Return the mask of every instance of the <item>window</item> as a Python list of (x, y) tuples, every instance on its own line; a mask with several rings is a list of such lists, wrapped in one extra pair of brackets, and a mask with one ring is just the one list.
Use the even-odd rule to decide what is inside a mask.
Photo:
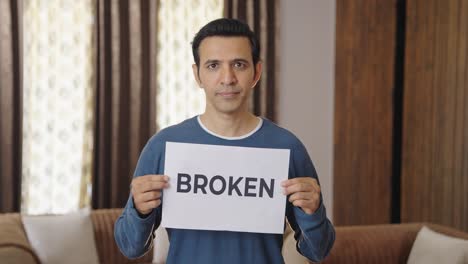
[[(24, 95), (23, 139), (22, 212), (28, 214), (67, 213), (89, 205), (91, 170), (92, 159), (94, 90), (96, 76), (95, 67), (96, 50), (94, 48), (94, 34), (97, 21), (95, 15), (96, 2), (92, 0), (24, 0), (23, 21)], [(184, 119), (202, 112), (205, 104), (203, 91), (197, 86), (192, 74), (191, 64), (193, 60), (190, 43), (197, 30), (204, 24), (211, 20), (222, 16), (223, 0), (160, 0), (158, 23), (158, 68), (157, 121), (158, 129), (180, 122)]]
[(203, 90), (199, 88), (194, 79), (191, 66), (193, 62), (193, 58), (191, 50), (191, 42), (195, 34), (203, 25), (212, 20), (222, 17), (223, 7), (223, 0), (176, 0), (161, 0), (159, 8), (159, 19), (158, 24), (159, 28), (158, 37), (158, 72), (157, 115), (157, 127), (161, 129), (180, 122), (185, 119), (204, 112), (205, 99)]
[(22, 212), (29, 214), (64, 213), (78, 209), (81, 199), (86, 192), (85, 180), (90, 177), (90, 170), (92, 145), (92, 111), (93, 107), (92, 96), (95, 75), (93, 66), (94, 60), (93, 41), (94, 13), (95, 4), (93, 0), (50, 0), (46, 1), (32, 0), (25, 0), (23, 8), (24, 64), (23, 155)]

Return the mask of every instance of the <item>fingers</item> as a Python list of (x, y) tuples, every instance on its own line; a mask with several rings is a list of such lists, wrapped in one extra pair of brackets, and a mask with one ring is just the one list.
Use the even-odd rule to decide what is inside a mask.
[(154, 209), (161, 205), (161, 192), (159, 191), (152, 191), (141, 193), (142, 192), (137, 192), (132, 189), (132, 194), (133, 198), (134, 206), (141, 214), (147, 214), (149, 213)]
[(132, 190), (133, 192), (142, 193), (156, 190), (159, 191), (168, 187), (169, 187), (169, 183), (167, 182), (143, 182), (145, 183), (133, 184), (132, 185)]
[(287, 180), (282, 183), (282, 185), (284, 189), (283, 193), (286, 195), (289, 195), (293, 193), (300, 192), (312, 192), (314, 191), (320, 193), (321, 191), (320, 187), (316, 179), (309, 177), (297, 177), (299, 178), (295, 178)]
[(288, 199), (294, 206), (302, 208), (305, 213), (310, 214), (314, 213), (320, 205), (320, 196), (321, 190), (316, 179), (309, 177), (298, 177), (283, 182), (282, 185), (284, 189), (283, 192), (285, 195), (289, 195)]
[(168, 179), (169, 181), (169, 177), (164, 175), (143, 175), (145, 176), (140, 176), (133, 179), (131, 185), (131, 195), (132, 193), (135, 208), (142, 214), (146, 214), (150, 213), (154, 209), (161, 205), (161, 191), (169, 186)]
[(307, 214), (311, 214), (315, 212), (319, 206), (320, 205), (320, 201), (318, 200), (295, 200), (292, 204), (297, 207), (299, 207)]
[(135, 196), (134, 197), (134, 201), (137, 203), (143, 203), (154, 200), (157, 200), (161, 198), (161, 192), (159, 191), (151, 191), (149, 192), (141, 193)]
[(292, 203), (297, 200), (319, 200), (320, 198), (320, 194), (315, 192), (298, 192), (291, 195), (290, 195), (288, 200)]
[(151, 213), (152, 210), (160, 206), (161, 204), (161, 200), (151, 200), (153, 201), (149, 201), (142, 203), (138, 204), (138, 207), (135, 203), (135, 207), (138, 211), (139, 212), (144, 215)]
[(160, 182), (162, 181), (167, 182), (169, 179), (169, 177), (165, 175), (145, 175), (136, 177), (132, 180), (132, 184), (139, 184), (145, 182)]
[(164, 175), (143, 175), (145, 176), (140, 176), (133, 179), (131, 184), (132, 188), (132, 191), (140, 193), (145, 192), (147, 192), (153, 190), (160, 190), (169, 187), (169, 177)]
[(320, 194), (316, 192), (299, 192), (291, 195), (288, 200), (294, 205), (296, 206), (303, 207), (300, 205), (297, 204), (310, 204), (310, 205), (314, 204), (318, 204), (320, 201)]

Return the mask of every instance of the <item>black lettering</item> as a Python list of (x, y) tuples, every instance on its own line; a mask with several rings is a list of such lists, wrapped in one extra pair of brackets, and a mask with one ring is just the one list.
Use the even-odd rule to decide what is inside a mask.
[[(188, 174), (178, 173), (177, 190), (177, 192), (187, 193), (191, 191), (191, 184), (190, 186), (191, 176)], [(185, 185), (187, 187), (183, 188), (181, 187)], [(185, 180), (182, 179), (185, 178)]]
[[(208, 177), (202, 174), (195, 174), (193, 178), (193, 193), (200, 193), (207, 194), (209, 189), (210, 192), (215, 195), (222, 195), (227, 190), (227, 195), (231, 196), (233, 195), (249, 197), (259, 197), (263, 199), (264, 195), (273, 198), (274, 193), (275, 179), (270, 179), (269, 184), (267, 179), (259, 178), (239, 177), (235, 179), (233, 176), (229, 176), (229, 180), (219, 175), (216, 175), (208, 180)], [(190, 193), (192, 190), (192, 179), (191, 175), (183, 173), (178, 173), (177, 186), (177, 192), (182, 193)], [(241, 190), (241, 184), (242, 180), (245, 180), (244, 193)], [(257, 183), (259, 183), (259, 187), (257, 190)]]
[(270, 182), (270, 187), (269, 189), (266, 182), (264, 178), (260, 179), (260, 190), (259, 197), (263, 197), (263, 190), (265, 190), (269, 197), (272, 198), (273, 198), (274, 183), (274, 179), (271, 179)]
[[(197, 193), (198, 188), (199, 189), (205, 194), (207, 194), (205, 188), (208, 182), (208, 180), (206, 176), (201, 174), (195, 174), (194, 178), (194, 193)], [(200, 178), (203, 182), (201, 183), (199, 182)]]
[(233, 184), (233, 177), (231, 176), (230, 175), (229, 180), (228, 195), (231, 196), (233, 191), (234, 190), (235, 190), (238, 196), (242, 196), (242, 194), (239, 188), (238, 189), (238, 184), (242, 181), (243, 177), (239, 177)]
[[(220, 195), (221, 194), (225, 191), (226, 187), (226, 182), (224, 178), (221, 176), (217, 175), (213, 177), (212, 177), (210, 181), (209, 187), (211, 192), (216, 195)], [(217, 180), (221, 181), (222, 186), (221, 186), (220, 190), (215, 190), (214, 188), (214, 184), (215, 180)]]
[(246, 176), (245, 181), (245, 190), (244, 195), (247, 197), (256, 197), (256, 193), (250, 193), (249, 190), (253, 189), (254, 191), (256, 186), (255, 185), (251, 185), (250, 182), (256, 182), (257, 180), (257, 178), (247, 178)]

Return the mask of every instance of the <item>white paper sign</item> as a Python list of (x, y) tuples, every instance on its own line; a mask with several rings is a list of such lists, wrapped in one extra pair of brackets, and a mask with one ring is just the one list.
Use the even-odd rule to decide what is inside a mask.
[(165, 175), (170, 176), (170, 188), (163, 190), (162, 226), (168, 228), (208, 230), (218, 230), (263, 233), (283, 233), (286, 202), (286, 197), (282, 192), (281, 182), (288, 178), (289, 159), (290, 151), (286, 149), (251, 148), (166, 142)]

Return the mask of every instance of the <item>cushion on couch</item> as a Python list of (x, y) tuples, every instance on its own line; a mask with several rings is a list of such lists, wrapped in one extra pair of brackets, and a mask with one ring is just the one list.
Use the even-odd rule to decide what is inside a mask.
[(22, 217), (23, 222), (27, 236), (32, 247), (38, 255), (42, 263), (53, 264), (60, 264), (64, 263), (73, 264), (99, 264), (99, 260), (94, 239), (93, 225), (88, 211), (80, 211), (80, 212), (62, 215), (26, 216)]
[(164, 227), (160, 226), (155, 230), (155, 237), (153, 243), (153, 259), (152, 263), (159, 264), (164, 264), (166, 261), (168, 253), (169, 247), (169, 241), (166, 229)]
[(31, 247), (25, 234), (21, 220), (20, 214), (0, 214), (0, 263), (11, 263), (34, 264), (39, 264), (39, 258)]
[(296, 246), (297, 243), (295, 238), (294, 237), (294, 233), (289, 224), (287, 226), (286, 224), (286, 229), (283, 238), (283, 244), (282, 253), (284, 260), (286, 264), (303, 264), (308, 263), (308, 260), (297, 251)]
[(464, 264), (468, 263), (468, 240), (452, 237), (436, 232), (425, 226), (424, 225), (418, 233), (411, 250), (407, 264), (414, 264), (423, 263), (427, 264), (438, 263), (443, 263)]

